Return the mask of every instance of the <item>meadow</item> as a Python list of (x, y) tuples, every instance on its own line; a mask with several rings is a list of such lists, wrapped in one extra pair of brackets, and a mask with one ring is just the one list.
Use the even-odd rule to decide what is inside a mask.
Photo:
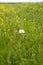
[[(38, 3), (0, 3), (0, 65), (43, 65), (43, 2), (41, 3), (42, 2)], [(24, 29), (25, 33), (23, 34), (19, 34), (19, 30), (21, 29)]]

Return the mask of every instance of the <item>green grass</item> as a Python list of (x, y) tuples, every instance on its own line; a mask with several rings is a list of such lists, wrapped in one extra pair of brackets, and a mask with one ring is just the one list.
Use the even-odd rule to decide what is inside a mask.
[[(43, 3), (12, 3), (14, 4), (10, 3), (9, 4), (7, 3), (0, 3), (0, 65), (43, 65)], [(23, 34), (19, 34), (19, 30), (22, 29), (26, 30), (25, 31), (25, 33)]]

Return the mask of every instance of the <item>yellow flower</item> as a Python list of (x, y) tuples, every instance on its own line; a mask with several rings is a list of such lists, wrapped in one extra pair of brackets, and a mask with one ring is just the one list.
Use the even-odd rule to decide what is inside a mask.
[(1, 25), (5, 24), (3, 23), (2, 21)]
[(40, 10), (42, 9), (41, 7)]
[(10, 31), (10, 29), (7, 30)]
[(35, 10), (35, 8), (32, 9)]
[(18, 15), (15, 17), (18, 18)]
[(6, 31), (3, 33), (6, 34)]
[(17, 32), (17, 30), (14, 31)]
[(24, 21), (26, 21), (26, 18), (24, 18)]
[(33, 8), (33, 10), (37, 10), (37, 8)]

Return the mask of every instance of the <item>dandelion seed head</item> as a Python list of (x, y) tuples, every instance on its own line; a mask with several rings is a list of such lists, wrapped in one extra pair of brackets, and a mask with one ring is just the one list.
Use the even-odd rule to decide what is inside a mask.
[(26, 32), (22, 29), (19, 30), (20, 35), (21, 33), (25, 33)]

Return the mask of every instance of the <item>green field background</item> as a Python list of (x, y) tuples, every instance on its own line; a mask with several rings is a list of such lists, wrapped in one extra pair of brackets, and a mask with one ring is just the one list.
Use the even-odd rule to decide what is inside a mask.
[[(0, 65), (43, 65), (43, 3), (39, 2), (41, 3), (0, 3)], [(23, 34), (19, 34), (19, 30), (21, 29), (24, 29), (25, 33)]]

